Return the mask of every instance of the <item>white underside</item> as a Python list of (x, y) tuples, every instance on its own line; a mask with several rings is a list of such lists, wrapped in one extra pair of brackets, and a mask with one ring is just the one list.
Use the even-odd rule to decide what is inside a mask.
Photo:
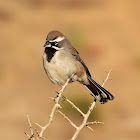
[[(70, 76), (71, 78), (71, 75), (76, 73), (78, 69), (80, 69), (82, 66), (82, 64), (74, 58), (71, 54), (71, 53), (68, 52), (64, 50), (60, 50), (56, 52), (54, 57), (53, 57), (49, 63), (46, 59), (46, 53), (43, 53), (43, 62), (45, 70), (48, 76), (53, 83), (60, 85), (64, 85), (66, 81)], [(82, 80), (80, 79), (75, 75), (74, 74), (73, 81), (79, 80), (78, 81)]]

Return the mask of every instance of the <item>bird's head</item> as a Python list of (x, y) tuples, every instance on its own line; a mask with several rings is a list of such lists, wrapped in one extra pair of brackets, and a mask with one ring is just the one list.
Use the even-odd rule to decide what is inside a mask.
[(63, 49), (64, 45), (62, 44), (64, 44), (66, 40), (65, 36), (60, 32), (55, 30), (50, 32), (49, 32), (47, 36), (46, 41), (44, 45), (45, 49), (47, 47), (51, 47), (57, 50)]

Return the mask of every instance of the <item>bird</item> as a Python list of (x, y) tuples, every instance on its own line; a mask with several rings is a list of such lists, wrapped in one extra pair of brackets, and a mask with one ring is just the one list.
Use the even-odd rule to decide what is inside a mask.
[(70, 81), (68, 82), (71, 83), (77, 81), (82, 84), (90, 91), (92, 96), (98, 101), (102, 104), (106, 103), (109, 100), (113, 100), (114, 98), (114, 96), (108, 91), (96, 82), (92, 78), (88, 68), (84, 62), (80, 57), (78, 52), (73, 46), (67, 38), (67, 37), (63, 35), (60, 31), (56, 30), (53, 30), (48, 33), (45, 44), (43, 46), (45, 49), (43, 55), (43, 63), (44, 69), (49, 79), (55, 84), (61, 86), (63, 86), (70, 77), (71, 77)]

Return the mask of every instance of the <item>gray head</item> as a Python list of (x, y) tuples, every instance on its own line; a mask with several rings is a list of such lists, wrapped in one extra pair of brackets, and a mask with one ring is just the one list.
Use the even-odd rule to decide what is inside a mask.
[(51, 47), (57, 50), (63, 49), (66, 45), (67, 47), (66, 43), (70, 43), (64, 35), (60, 32), (56, 30), (49, 32), (46, 39), (46, 44), (45, 42), (44, 47)]

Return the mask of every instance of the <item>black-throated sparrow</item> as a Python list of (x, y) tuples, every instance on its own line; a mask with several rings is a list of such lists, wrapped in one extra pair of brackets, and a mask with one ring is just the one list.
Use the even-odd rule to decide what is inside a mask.
[(79, 54), (76, 49), (72, 46), (70, 42), (61, 32), (55, 30), (48, 33), (46, 40), (46, 43), (44, 44), (45, 50), (43, 54), (43, 62), (44, 68), (49, 78), (53, 83), (61, 86), (64, 85), (68, 78), (69, 78), (73, 75), (71, 82), (77, 81), (81, 83), (85, 86), (91, 91), (93, 96), (101, 103), (105, 103), (109, 100), (113, 100), (114, 98), (112, 94), (102, 87), (91, 78), (91, 75), (87, 67), (80, 57)]

